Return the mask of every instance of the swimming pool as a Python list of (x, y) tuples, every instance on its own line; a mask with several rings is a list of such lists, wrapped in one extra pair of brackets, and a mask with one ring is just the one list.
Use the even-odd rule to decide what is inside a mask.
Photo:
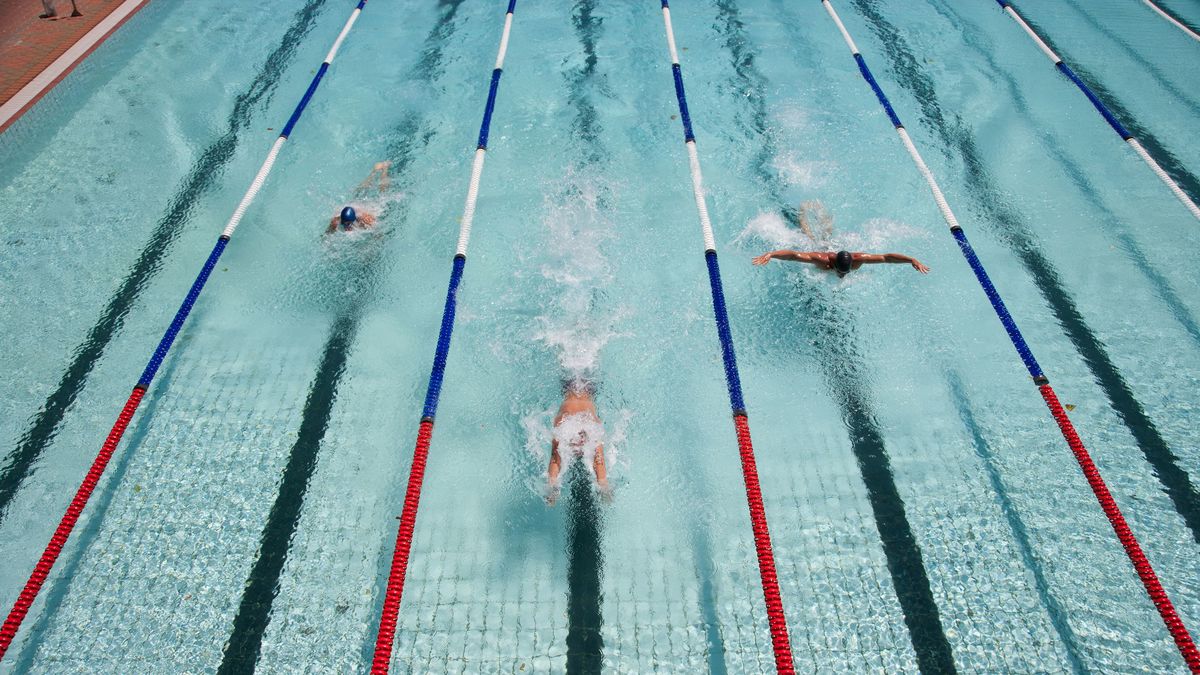
[[(699, 146), (797, 669), (808, 671), (911, 671), (949, 657), (960, 671), (1176, 672), (1184, 666), (889, 124), (819, 3), (679, 3), (672, 14)], [(524, 2), (514, 20), (404, 596), (392, 665), (397, 672), (770, 671), (773, 663), (687, 171), (657, 3), (621, 6)], [(448, 1), (367, 6), (209, 284), (2, 669), (8, 671), (192, 671), (257, 666), (267, 671), (367, 669), (489, 72), (504, 6)], [(0, 524), (0, 598), (10, 606), (178, 301), (354, 4), (332, 0), (226, 6), (151, 3), (1, 138), (0, 201), (9, 215), (0, 264), (4, 358), (5, 509)], [(1190, 476), (1200, 463), (1195, 425), (1200, 271), (1179, 260), (1200, 239), (1188, 214), (992, 2), (842, 0), (840, 13), (940, 181), (1189, 627), (1200, 619), (1191, 490), (1163, 462)], [(1020, 6), (1082, 75), (1173, 158), (1168, 166), (1195, 197), (1196, 44), (1135, 0), (1058, 1)], [(573, 485), (554, 509), (541, 499), (544, 467), (561, 380), (577, 371), (597, 380), (616, 494), (608, 506)], [(749, 258), (770, 248), (811, 246), (779, 213), (819, 198), (835, 218), (831, 246), (909, 252), (934, 268), (928, 278), (898, 266), (835, 281), (796, 266), (750, 267)], [(378, 159), (392, 160), (394, 191), (377, 235), (321, 239), (326, 222)], [(1200, 11), (1178, 2), (1175, 12), (1196, 26)], [(283, 564), (265, 571), (259, 549)]]

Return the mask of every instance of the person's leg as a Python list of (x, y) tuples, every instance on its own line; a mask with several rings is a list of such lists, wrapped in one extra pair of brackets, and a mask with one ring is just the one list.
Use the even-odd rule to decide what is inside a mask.
[(832, 239), (833, 231), (833, 219), (825, 207), (823, 203), (819, 201), (815, 201), (815, 205), (813, 211), (822, 230), (824, 236), (826, 240)]
[(796, 216), (796, 221), (798, 225), (803, 232), (810, 240), (815, 242), (816, 240), (810, 228), (808, 217), (809, 202), (802, 202)]
[(41, 0), (44, 10), (43, 14), (39, 15), (39, 18), (52, 18), (56, 16), (56, 13), (53, 4), (53, 0)]
[(381, 172), (379, 182), (379, 190), (380, 194), (384, 194), (389, 190), (390, 184), (390, 162), (384, 162), (385, 166)]

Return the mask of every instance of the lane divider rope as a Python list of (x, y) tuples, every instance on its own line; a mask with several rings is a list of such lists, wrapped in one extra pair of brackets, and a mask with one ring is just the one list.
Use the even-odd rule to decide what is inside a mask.
[(1200, 220), (1200, 207), (1159, 164), (1117, 118), (1106, 105), (1077, 75), (1022, 17), (1007, 0), (994, 0), (1013, 19), (1065, 76), (1079, 88), (1109, 125), (1126, 143), (1130, 145), (1141, 159), (1170, 190), (1175, 196), (1196, 218)]
[(681, 122), (683, 126), (693, 191), (702, 231), (712, 301), (739, 450), (762, 586), (777, 673), (790, 674), (795, 672), (786, 619), (781, 598), (775, 562), (754, 454), (746, 408), (744, 402), (719, 268), (714, 237), (705, 197), (701, 170), (690, 113), (687, 105), (680, 63), (667, 0), (660, 0)]
[(1191, 37), (1193, 39), (1200, 42), (1200, 35), (1194, 30), (1177, 19), (1161, 7), (1151, 0), (1143, 0), (1144, 3), (1161, 16)]
[(367, 0), (359, 0), (334, 44), (290, 118), (227, 224), (160, 341), (73, 499), (0, 630), (0, 660), (4, 656), (59, 556), (144, 396), (238, 225), (268, 176), (283, 143), (287, 140), (333, 60), (338, 49), (361, 13)]
[(389, 670), (398, 618), (428, 455), (455, 319), (457, 294), (463, 273), (487, 146), (491, 121), (512, 25), (516, 0), (510, 0), (506, 11), (504, 24), (472, 165), (468, 189), (460, 224), (460, 230), (444, 307), (434, 359), (417, 436), (378, 629), (371, 671), (375, 675), (384, 675)]
[(935, 178), (918, 151), (882, 89), (874, 77), (830, 1), (822, 0), (823, 5), (841, 32), (862, 74), (886, 112), (914, 163), (925, 180), (951, 232), (1039, 391), (1082, 470), (1085, 477), (1139, 577), (1191, 672), (1200, 675), (1200, 653), (1131, 530), (1069, 418), (1058, 400), (1045, 375), (966, 236)]

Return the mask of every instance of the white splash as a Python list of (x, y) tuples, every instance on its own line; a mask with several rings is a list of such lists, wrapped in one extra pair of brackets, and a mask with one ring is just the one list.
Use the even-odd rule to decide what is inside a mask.
[[(602, 249), (612, 236), (613, 225), (602, 202), (605, 187), (600, 181), (570, 170), (561, 182), (549, 188), (543, 220), (545, 238), (536, 255), (541, 263), (533, 265), (542, 279), (543, 296), (546, 300), (541, 313), (535, 317), (532, 338), (550, 348), (557, 357), (562, 382), (599, 382), (602, 378), (600, 363), (602, 349), (614, 338), (624, 334), (617, 328), (628, 312), (605, 301), (604, 290), (613, 283), (613, 270)], [(547, 484), (547, 468), (552, 441), (558, 440), (561, 466), (559, 481), (567, 475), (576, 460), (581, 460), (593, 478), (596, 453), (601, 447), (611, 486), (614, 469), (621, 465), (619, 446), (625, 438), (625, 426), (632, 414), (625, 410), (606, 411), (597, 400), (599, 417), (613, 425), (608, 435), (604, 424), (586, 413), (567, 415), (556, 428), (552, 423), (558, 407), (525, 415), (522, 419), (528, 454), (538, 462), (542, 470), (529, 483), (533, 490), (549, 498), (559, 487)]]
[(595, 299), (612, 280), (612, 270), (602, 251), (602, 246), (611, 236), (612, 226), (598, 206), (599, 190), (595, 181), (579, 180), (569, 174), (567, 178), (578, 191), (566, 197), (547, 198), (544, 224), (548, 232), (544, 250), (545, 261), (539, 268), (541, 276), (548, 282), (551, 304), (535, 320), (537, 328), (532, 336), (554, 349), (564, 372), (564, 380), (590, 379), (598, 366), (601, 349), (614, 337), (620, 335), (614, 326), (621, 317), (621, 312), (600, 307)]
[(794, 223), (788, 222), (779, 212), (760, 212), (752, 218), (734, 240), (734, 244), (743, 245), (749, 240), (756, 240), (770, 246), (812, 250), (845, 250), (869, 252), (894, 252), (887, 249), (905, 241), (926, 237), (927, 233), (906, 223), (884, 218), (873, 218), (863, 223), (860, 231), (840, 231), (835, 227), (827, 239), (815, 231), (817, 238), (809, 237)]

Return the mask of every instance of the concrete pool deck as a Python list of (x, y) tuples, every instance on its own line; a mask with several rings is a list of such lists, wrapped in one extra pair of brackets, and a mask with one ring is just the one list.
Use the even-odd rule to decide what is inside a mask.
[(0, 4), (0, 134), (6, 129), (131, 16), (149, 0), (77, 0), (76, 4), (82, 16), (72, 18), (70, 0), (55, 0), (56, 18), (38, 19), (43, 10), (40, 0), (9, 0)]

